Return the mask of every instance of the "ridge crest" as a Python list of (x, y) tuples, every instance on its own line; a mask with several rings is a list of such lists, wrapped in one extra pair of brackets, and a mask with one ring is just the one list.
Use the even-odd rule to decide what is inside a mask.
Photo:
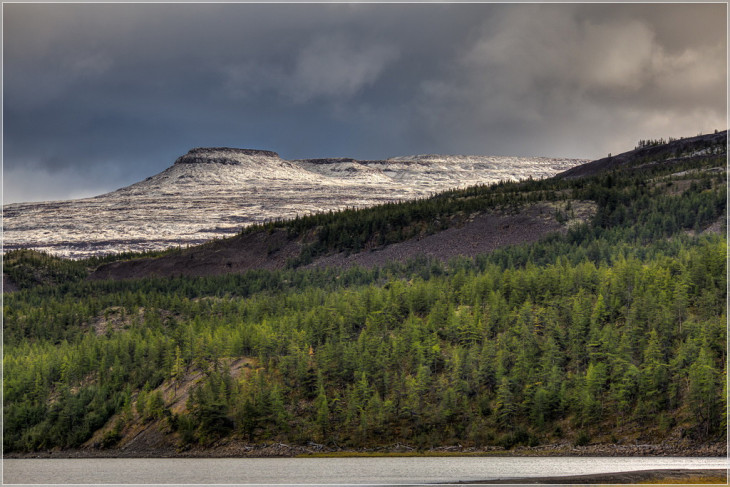
[(177, 158), (174, 164), (199, 164), (214, 163), (234, 165), (242, 163), (238, 158), (242, 156), (249, 157), (256, 157), (279, 158), (278, 153), (272, 151), (255, 149), (244, 149), (224, 147), (198, 147), (190, 150), (184, 155)]

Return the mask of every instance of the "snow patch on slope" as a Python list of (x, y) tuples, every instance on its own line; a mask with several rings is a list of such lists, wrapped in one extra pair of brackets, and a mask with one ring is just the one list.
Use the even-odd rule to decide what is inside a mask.
[(241, 227), (260, 222), (311, 213), (414, 199), (449, 189), (508, 180), (548, 177), (586, 161), (567, 159), (429, 155), (407, 156), (375, 161), (359, 161), (348, 158), (312, 159), (286, 161), (274, 152), (248, 149), (214, 148), (197, 148), (180, 157), (171, 167), (145, 180), (103, 195), (77, 200), (4, 205), (4, 249), (33, 248), (72, 258), (124, 251), (156, 250), (178, 245), (191, 245), (238, 232)]

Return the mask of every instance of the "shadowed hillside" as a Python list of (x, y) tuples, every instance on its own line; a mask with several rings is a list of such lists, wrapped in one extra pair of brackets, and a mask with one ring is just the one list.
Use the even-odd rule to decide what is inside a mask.
[[(587, 190), (601, 185), (600, 175), (619, 170), (623, 178), (631, 171), (639, 171), (638, 178), (649, 178), (653, 172), (693, 166), (709, 158), (722, 167), (727, 131), (717, 134), (688, 138), (657, 146), (643, 148), (578, 166), (549, 180), (503, 183), (447, 192), (432, 198), (406, 203), (385, 205), (374, 208), (320, 214), (247, 228), (241, 235), (173, 253), (162, 258), (110, 263), (99, 268), (91, 275), (91, 279), (115, 279), (183, 275), (194, 276), (215, 275), (254, 269), (275, 269), (303, 265), (318, 266), (383, 265), (394, 258), (400, 260), (421, 255), (429, 256), (445, 261), (456, 256), (473, 256), (505, 246), (536, 241), (551, 233), (566, 233), (571, 226), (595, 219), (603, 188)], [(588, 182), (573, 182), (573, 178), (596, 178)], [(690, 183), (694, 176), (687, 174), (681, 178)], [(701, 224), (707, 226), (714, 221), (702, 218)]]
[(556, 178), (573, 178), (593, 176), (611, 170), (641, 170), (645, 164), (675, 164), (690, 158), (714, 154), (725, 154), (727, 142), (727, 130), (711, 134), (674, 140), (668, 143), (652, 143), (655, 141), (646, 141), (634, 150), (617, 155), (597, 160), (571, 168), (557, 175)]

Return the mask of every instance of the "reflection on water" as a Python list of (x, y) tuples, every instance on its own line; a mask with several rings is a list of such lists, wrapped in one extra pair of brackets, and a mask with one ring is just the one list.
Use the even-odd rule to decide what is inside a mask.
[(388, 457), (384, 458), (333, 458), (311, 459), (283, 458), (241, 459), (18, 459), (4, 460), (4, 484), (11, 484), (257, 484), (359, 484), (398, 485), (503, 479), (523, 477), (542, 477), (656, 469), (685, 468), (727, 468), (726, 458), (648, 457), (497, 457), (450, 457), (408, 458)]

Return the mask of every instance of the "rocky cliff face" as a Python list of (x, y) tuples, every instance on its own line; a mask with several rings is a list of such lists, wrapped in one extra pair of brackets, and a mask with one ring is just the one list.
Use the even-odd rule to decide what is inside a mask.
[(201, 164), (210, 163), (236, 165), (253, 162), (267, 162), (271, 159), (279, 159), (279, 155), (276, 152), (264, 150), (246, 149), (226, 148), (221, 147), (217, 148), (196, 148), (192, 149), (186, 154), (178, 158), (174, 164)]
[(235, 234), (243, 226), (272, 219), (289, 218), (308, 213), (374, 205), (423, 197), (452, 188), (510, 180), (548, 177), (586, 161), (567, 159), (427, 155), (399, 157), (385, 160), (361, 161), (350, 158), (325, 158), (286, 161), (273, 151), (226, 148), (195, 148), (179, 158), (166, 170), (145, 180), (107, 194), (79, 200), (4, 205), (4, 249), (27, 247), (75, 258), (113, 252), (163, 249), (170, 246), (199, 244), (213, 238)]

